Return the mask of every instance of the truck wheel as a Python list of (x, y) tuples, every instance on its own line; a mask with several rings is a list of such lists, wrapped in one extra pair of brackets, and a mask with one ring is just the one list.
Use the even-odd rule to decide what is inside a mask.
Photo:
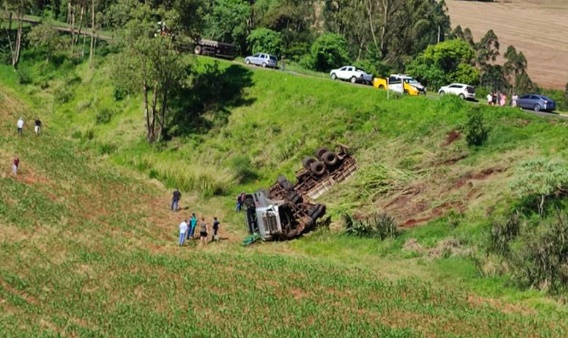
[(351, 83), (356, 83), (357, 81), (356, 77), (354, 76), (350, 79)]
[(315, 161), (317, 162), (313, 162), (310, 166), (310, 170), (316, 175), (320, 176), (324, 174), (325, 172), (326, 167), (325, 167), (324, 163), (323, 163), (319, 161)]
[(198, 45), (199, 46), (195, 46), (194, 51), (195, 54), (197, 55), (201, 55), (202, 51), (202, 47)]
[(332, 151), (328, 151), (324, 153), (321, 158), (323, 161), (327, 166), (333, 166), (338, 163), (338, 159), (339, 161), (337, 154)]
[(319, 218), (325, 214), (325, 206), (321, 204), (317, 204), (312, 210), (309, 215), (314, 221), (314, 222)]
[(290, 201), (294, 204), (298, 204), (302, 202), (302, 197), (298, 193), (294, 191), (290, 191), (288, 195), (287, 196), (288, 200)]
[(334, 73), (332, 73), (331, 78), (332, 80), (336, 80), (337, 78), (336, 74)]
[(265, 68), (267, 67), (267, 65), (264, 61), (264, 63), (262, 63), (262, 67)]
[(385, 87), (384, 85), (379, 85), (378, 89), (379, 87), (379, 89), (383, 89), (384, 91)]
[(251, 63), (249, 59), (245, 59), (245, 63), (248, 65), (250, 65), (250, 63)]
[(465, 100), (465, 98), (464, 94), (459, 94), (459, 98), (463, 100)]
[(441, 96), (445, 95), (445, 92), (444, 91), (440, 91), (439, 94), (439, 96)]
[(284, 189), (287, 190), (293, 190), (294, 187), (293, 186), (291, 182), (287, 180), (284, 176), (280, 175), (277, 179), (278, 184)]
[(321, 159), (322, 155), (329, 151), (327, 149), (322, 147), (323, 148), (318, 148), (315, 152), (314, 154), (316, 158)]
[(302, 161), (303, 167), (307, 169), (309, 169), (311, 164), (317, 161), (318, 160), (313, 157), (306, 156)]

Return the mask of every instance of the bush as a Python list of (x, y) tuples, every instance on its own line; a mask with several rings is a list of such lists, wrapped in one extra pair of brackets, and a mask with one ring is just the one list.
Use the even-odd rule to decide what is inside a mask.
[(21, 85), (25, 85), (33, 83), (33, 79), (30, 71), (26, 68), (19, 68), (17, 71), (18, 83)]
[(130, 92), (126, 89), (119, 86), (115, 86), (113, 89), (113, 96), (116, 101), (120, 101), (127, 97), (127, 96), (129, 93)]
[(313, 62), (311, 69), (319, 71), (329, 71), (334, 68), (343, 66), (351, 60), (348, 53), (348, 43), (342, 35), (331, 33), (327, 33), (317, 38), (310, 49), (311, 58)]
[(510, 242), (516, 238), (520, 233), (521, 229), (520, 214), (516, 212), (510, 215), (505, 223), (494, 223), (491, 229), (489, 246), (487, 251), (508, 257), (510, 253)]
[(96, 124), (105, 124), (110, 122), (114, 114), (114, 111), (108, 108), (102, 108), (97, 114), (95, 120), (96, 118)]
[(489, 128), (486, 126), (482, 110), (478, 107), (474, 107), (467, 111), (467, 120), (466, 124), (463, 129), (466, 135), (467, 144), (470, 146), (480, 146), (484, 144), (487, 140), (489, 136)]
[(73, 97), (74, 93), (73, 89), (68, 86), (64, 85), (57, 87), (54, 92), (54, 99), (56, 102), (61, 104), (69, 102)]
[(383, 214), (375, 214), (359, 220), (348, 214), (344, 214), (343, 216), (345, 224), (345, 231), (348, 235), (366, 238), (376, 238), (383, 240), (390, 237), (393, 238), (398, 236), (398, 232), (396, 222), (394, 218), (386, 214), (382, 213)]
[(268, 53), (279, 57), (281, 53), (282, 39), (282, 35), (278, 32), (265, 28), (259, 28), (252, 31), (247, 38), (247, 42), (252, 53), (254, 54), (263, 52), (264, 53)]
[(235, 172), (235, 176), (239, 184), (245, 183), (249, 181), (254, 180), (258, 178), (258, 174), (252, 169), (253, 167), (250, 158), (245, 156), (236, 156), (232, 161), (231, 166)]

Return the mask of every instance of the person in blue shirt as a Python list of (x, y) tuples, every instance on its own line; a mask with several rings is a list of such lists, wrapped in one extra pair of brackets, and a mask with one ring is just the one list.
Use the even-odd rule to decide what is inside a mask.
[(197, 225), (197, 218), (194, 212), (192, 215), (189, 221), (189, 225), (188, 238), (189, 239), (194, 237), (195, 229)]

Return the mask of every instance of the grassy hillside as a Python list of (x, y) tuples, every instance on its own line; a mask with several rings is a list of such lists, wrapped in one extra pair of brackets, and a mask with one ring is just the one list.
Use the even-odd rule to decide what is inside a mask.
[[(7, 164), (15, 152), (22, 158), (22, 175), (12, 178), (6, 165), (0, 184), (1, 259), (0, 276), (0, 330), (8, 336), (55, 335), (103, 336), (170, 335), (227, 336), (308, 335), (375, 336), (443, 336), (562, 335), (566, 327), (562, 308), (536, 291), (523, 292), (505, 285), (506, 277), (482, 278), (466, 252), (486, 240), (491, 218), (508, 210), (513, 199), (508, 183), (515, 175), (517, 164), (530, 157), (566, 158), (564, 121), (539, 118), (517, 110), (481, 107), (492, 128), (487, 146), (469, 149), (460, 130), (470, 106), (452, 98), (436, 101), (423, 98), (395, 97), (387, 102), (385, 93), (366, 87), (248, 68), (222, 62), (223, 75), (242, 87), (242, 96), (225, 102), (223, 119), (204, 110), (200, 133), (177, 137), (165, 144), (150, 146), (143, 141), (144, 131), (139, 98), (131, 97), (116, 102), (104, 62), (95, 72), (85, 65), (50, 68), (40, 64), (22, 64), (32, 83), (20, 86), (17, 75), (7, 67), (1, 68), (2, 160)], [(232, 211), (235, 193), (268, 186), (280, 172), (292, 177), (302, 158), (321, 145), (330, 146), (337, 142), (350, 146), (359, 165), (357, 175), (322, 198), (333, 218), (333, 225), (296, 241), (242, 248), (237, 244), (244, 235), (241, 216)], [(224, 241), (204, 247), (177, 248), (175, 238), (181, 215), (168, 212), (169, 189), (175, 185), (183, 189), (182, 205), (208, 217), (220, 216)], [(390, 213), (406, 231), (400, 237), (382, 242), (338, 235), (342, 211), (364, 214), (377, 210)], [(16, 138), (13, 125), (20, 114), (30, 123), (37, 114), (45, 120), (45, 136)], [(408, 250), (408, 243), (416, 243), (417, 250)]]

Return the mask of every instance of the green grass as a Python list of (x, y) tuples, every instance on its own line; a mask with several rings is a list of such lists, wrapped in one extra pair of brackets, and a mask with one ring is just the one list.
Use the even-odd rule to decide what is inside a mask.
[[(1, 157), (6, 164), (16, 152), (22, 160), (21, 177), (11, 178), (6, 168), (0, 180), (0, 260), (7, 263), (0, 266), (0, 330), (5, 336), (64, 335), (93, 336), (307, 336), (564, 336), (566, 326), (562, 306), (536, 291), (522, 291), (507, 285), (506, 277), (482, 277), (468, 256), (452, 255), (429, 257), (448, 237), (461, 242), (464, 248), (477, 248), (485, 239), (489, 222), (487, 215), (505, 211), (512, 196), (507, 184), (521, 160), (538, 155), (566, 158), (565, 121), (539, 118), (513, 109), (481, 107), (492, 130), (487, 145), (477, 149), (468, 148), (463, 137), (446, 146), (447, 134), (463, 125), (469, 105), (454, 98), (392, 97), (387, 102), (386, 93), (372, 88), (249, 67), (238, 74), (251, 77), (253, 84), (244, 88), (245, 104), (226, 107), (230, 114), (226, 121), (215, 120), (209, 112), (203, 116), (213, 121), (208, 132), (176, 138), (166, 144), (151, 146), (145, 143), (140, 100), (134, 96), (116, 102), (104, 59), (94, 71), (86, 65), (51, 67), (24, 60), (21, 67), (30, 73), (34, 83), (20, 87), (17, 76), (9, 67), (0, 67)], [(354, 177), (322, 197), (334, 222), (330, 230), (320, 230), (296, 241), (241, 248), (238, 241), (244, 237), (243, 216), (233, 213), (235, 193), (269, 186), (280, 172), (292, 178), (303, 157), (322, 145), (331, 146), (338, 141), (351, 147), (359, 168)], [(183, 187), (183, 204), (205, 216), (219, 215), (229, 240), (202, 248), (178, 248), (175, 244), (179, 215), (168, 212), (169, 187)], [(445, 211), (419, 227), (405, 229), (399, 237), (382, 242), (340, 235), (340, 216), (342, 212), (367, 213), (379, 210), (396, 214), (399, 220), (424, 217), (437, 210)], [(13, 129), (18, 115), (23, 115), (29, 124), (37, 114), (45, 121), (45, 134), (38, 138), (29, 134), (17, 139)], [(236, 181), (245, 157), (258, 177), (240, 184)], [(426, 252), (416, 253), (405, 250), (405, 244), (414, 238)], [(484, 178), (472, 178), (484, 169), (497, 167), (507, 169)], [(110, 121), (98, 124), (96, 116), (106, 109), (112, 111)], [(445, 207), (464, 200), (463, 215)], [(407, 203), (388, 204), (409, 195)], [(410, 209), (417, 204), (425, 206), (421, 213)], [(199, 62), (214, 62), (209, 58), (198, 58)], [(232, 63), (220, 62), (221, 67), (232, 67)]]

